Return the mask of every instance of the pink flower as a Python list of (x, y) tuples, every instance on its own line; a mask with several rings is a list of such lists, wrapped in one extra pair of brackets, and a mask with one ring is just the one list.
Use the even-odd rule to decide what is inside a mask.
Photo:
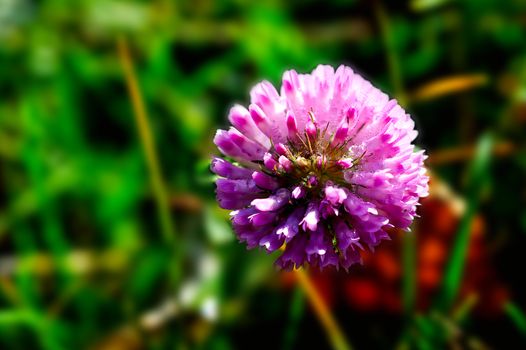
[(428, 178), (423, 164), (426, 157), (423, 151), (415, 152), (412, 142), (417, 135), (412, 119), (397, 103), (346, 66), (340, 66), (335, 72), (332, 67), (320, 65), (310, 74), (297, 74), (293, 69), (284, 73), (280, 93), (267, 81), (255, 85), (250, 94), (252, 103), (247, 108), (237, 105), (230, 110), (229, 119), (233, 126), (229, 131), (218, 130), (214, 142), (228, 160), (213, 158), (211, 170), (221, 177), (217, 181), (217, 198), (221, 207), (231, 210), (233, 226), (238, 238), (252, 248), (259, 246), (270, 252), (286, 246), (276, 263), (280, 268), (290, 269), (308, 263), (322, 268), (331, 265), (347, 268), (360, 260), (359, 250), (366, 246), (371, 249), (390, 236), (384, 230), (389, 227), (408, 229), (415, 216), (419, 198), (428, 195)]

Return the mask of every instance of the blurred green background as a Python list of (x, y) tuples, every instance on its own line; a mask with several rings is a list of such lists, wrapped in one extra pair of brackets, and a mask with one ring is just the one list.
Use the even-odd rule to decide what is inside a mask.
[[(358, 349), (464, 349), (519, 348), (526, 346), (526, 292), (522, 267), (526, 240), (526, 2), (517, 0), (305, 1), (206, 1), (0, 0), (0, 349), (236, 349), (328, 347), (330, 343), (295, 274), (277, 272), (272, 264), (276, 256), (259, 251), (247, 252), (231, 232), (227, 213), (214, 202), (214, 178), (208, 169), (211, 155), (217, 153), (211, 141), (216, 129), (227, 125), (226, 113), (233, 103), (247, 104), (249, 87), (264, 78), (279, 86), (281, 75), (287, 68), (307, 72), (319, 64), (348, 64), (399, 101), (415, 118), (420, 134), (416, 144), (427, 150), (432, 189), (411, 234), (393, 233), (393, 239), (349, 272), (312, 272), (310, 277), (348, 338), (349, 346)], [(131, 59), (139, 89), (129, 92)], [(141, 113), (140, 99), (144, 102), (146, 114)]]

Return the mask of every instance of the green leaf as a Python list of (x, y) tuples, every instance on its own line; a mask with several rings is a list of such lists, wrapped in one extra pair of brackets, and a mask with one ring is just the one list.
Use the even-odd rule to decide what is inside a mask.
[(517, 305), (511, 302), (509, 302), (504, 306), (504, 310), (512, 322), (520, 332), (523, 336), (526, 336), (526, 314), (522, 311), (520, 309)]
[(475, 157), (471, 165), (468, 173), (467, 198), (467, 204), (466, 211), (460, 222), (459, 226), (452, 249), (451, 254), (447, 263), (441, 290), (435, 302), (435, 306), (442, 311), (447, 310), (451, 307), (456, 297), (461, 284), (469, 241), (472, 222), (479, 204), (481, 190), (488, 177), (488, 169), (491, 155), (492, 143), (492, 138), (488, 135), (484, 135), (479, 141)]

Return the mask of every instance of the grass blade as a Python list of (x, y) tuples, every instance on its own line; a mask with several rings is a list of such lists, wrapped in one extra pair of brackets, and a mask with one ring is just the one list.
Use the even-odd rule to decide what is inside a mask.
[(471, 228), (473, 219), (479, 204), (481, 189), (487, 178), (487, 172), (490, 160), (492, 144), (492, 138), (488, 135), (484, 135), (479, 142), (475, 156), (470, 168), (469, 172), (467, 192), (467, 207), (464, 215), (460, 222), (459, 226), (449, 259), (447, 264), (442, 283), (442, 288), (436, 300), (435, 306), (440, 310), (445, 311), (451, 307), (456, 297), (461, 284), (465, 261), (468, 248)]
[(504, 310), (512, 322), (520, 332), (523, 336), (526, 336), (526, 314), (522, 311), (520, 309), (517, 305), (511, 302), (509, 302), (504, 306)]
[(285, 331), (284, 340), (283, 350), (288, 350), (294, 348), (294, 343), (298, 333), (299, 324), (304, 312), (305, 306), (305, 296), (304, 291), (300, 288), (296, 288), (294, 292), (292, 302), (290, 307), (289, 322), (287, 323), (287, 327)]
[(416, 294), (416, 240), (413, 232), (409, 232), (403, 235), (402, 263), (403, 269), (402, 294), (404, 309), (407, 317), (411, 316), (414, 310)]
[(150, 127), (146, 108), (136, 75), (131, 56), (126, 40), (121, 37), (117, 43), (119, 58), (124, 71), (126, 82), (131, 100), (135, 119), (150, 175), (151, 184), (157, 203), (159, 216), (164, 240), (166, 244), (173, 245), (175, 238), (175, 232), (169, 208), (168, 195), (162, 173), (160, 164), (155, 146), (154, 137)]

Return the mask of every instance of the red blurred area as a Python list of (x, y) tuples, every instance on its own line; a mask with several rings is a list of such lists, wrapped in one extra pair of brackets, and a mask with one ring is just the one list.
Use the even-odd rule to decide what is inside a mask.
[[(364, 312), (382, 311), (394, 313), (402, 313), (402, 238), (406, 233), (395, 230), (390, 233), (392, 240), (383, 242), (374, 252), (363, 251), (363, 265), (352, 268), (349, 273), (342, 271), (310, 271), (311, 278), (327, 303), (331, 306), (338, 302), (343, 301), (356, 310)], [(463, 210), (463, 203), (434, 179), (431, 184), (431, 195), (422, 201), (419, 213), (421, 217), (417, 222), (414, 228), (416, 240), (416, 310), (423, 312), (429, 309), (435, 294), (439, 291), (446, 263), (453, 244)], [(501, 313), (503, 304), (508, 300), (508, 289), (498, 279), (485, 238), (485, 224), (482, 216), (476, 216), (472, 223), (469, 246), (458, 300), (462, 301), (469, 296), (475, 296), (476, 303), (473, 311), (482, 316), (491, 317)], [(289, 286), (294, 278), (292, 274), (283, 274), (284, 282)]]

